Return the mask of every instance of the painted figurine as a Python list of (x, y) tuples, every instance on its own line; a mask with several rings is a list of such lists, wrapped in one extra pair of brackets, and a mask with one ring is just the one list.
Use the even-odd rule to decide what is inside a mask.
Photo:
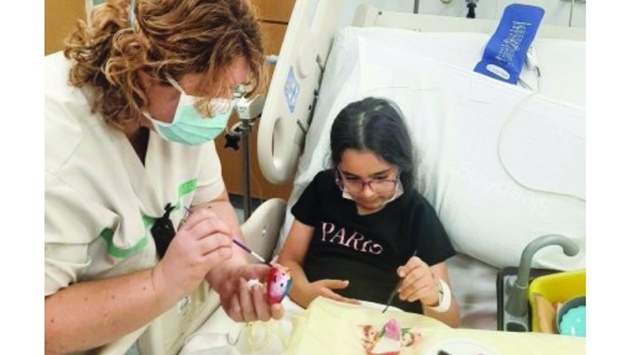
[(269, 304), (280, 303), (289, 292), (292, 286), (292, 278), (289, 269), (279, 265), (275, 265), (270, 271), (267, 284), (267, 297)]

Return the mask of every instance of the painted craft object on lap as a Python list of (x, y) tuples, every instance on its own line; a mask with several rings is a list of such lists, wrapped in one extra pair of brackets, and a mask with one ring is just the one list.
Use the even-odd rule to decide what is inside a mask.
[(400, 354), (402, 349), (412, 346), (419, 341), (421, 336), (419, 332), (415, 332), (410, 328), (402, 328), (395, 319), (391, 319), (380, 328), (370, 325), (365, 325), (361, 326), (362, 334), (362, 342), (367, 355), (395, 355)]

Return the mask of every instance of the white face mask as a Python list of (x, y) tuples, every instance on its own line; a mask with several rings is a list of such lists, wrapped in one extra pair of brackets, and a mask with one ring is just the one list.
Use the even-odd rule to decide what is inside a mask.
[(199, 98), (186, 94), (177, 82), (169, 76), (168, 81), (181, 93), (177, 106), (172, 123), (163, 122), (155, 119), (147, 112), (143, 112), (144, 116), (149, 119), (160, 136), (166, 140), (187, 145), (199, 145), (215, 139), (225, 128), (232, 112), (232, 101), (224, 99), (214, 99), (211, 112), (218, 112), (212, 117), (205, 117), (196, 110), (196, 103)]
[[(342, 191), (342, 197), (349, 200), (356, 202), (354, 197), (348, 192), (346, 187), (345, 187), (347, 180), (339, 169), (340, 168), (336, 168), (336, 183)], [(395, 180), (388, 180), (391, 182), (397, 181), (394, 187), (394, 192), (390, 199), (383, 202), (383, 206), (393, 201), (402, 195), (404, 191), (400, 177), (400, 173), (397, 173)], [(362, 192), (367, 182), (364, 182), (362, 186), (359, 190)], [(369, 183), (368, 183), (370, 189), (374, 191)]]

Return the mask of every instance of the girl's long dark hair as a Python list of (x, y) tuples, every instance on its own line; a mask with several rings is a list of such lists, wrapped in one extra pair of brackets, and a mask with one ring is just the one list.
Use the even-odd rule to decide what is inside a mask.
[(415, 188), (415, 156), (411, 139), (401, 111), (392, 101), (382, 98), (369, 97), (359, 101), (351, 103), (341, 110), (333, 123), (330, 136), (331, 160), (334, 167), (340, 164), (343, 152), (347, 149), (372, 152), (390, 164), (399, 168), (401, 181), (406, 192), (412, 192)]

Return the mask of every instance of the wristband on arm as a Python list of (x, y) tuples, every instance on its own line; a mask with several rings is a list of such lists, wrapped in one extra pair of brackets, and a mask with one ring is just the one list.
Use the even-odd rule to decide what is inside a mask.
[(427, 308), (435, 312), (443, 313), (447, 311), (450, 307), (452, 299), (451, 298), (451, 291), (448, 285), (440, 278), (436, 278), (439, 288), (439, 304), (436, 306), (427, 306)]

